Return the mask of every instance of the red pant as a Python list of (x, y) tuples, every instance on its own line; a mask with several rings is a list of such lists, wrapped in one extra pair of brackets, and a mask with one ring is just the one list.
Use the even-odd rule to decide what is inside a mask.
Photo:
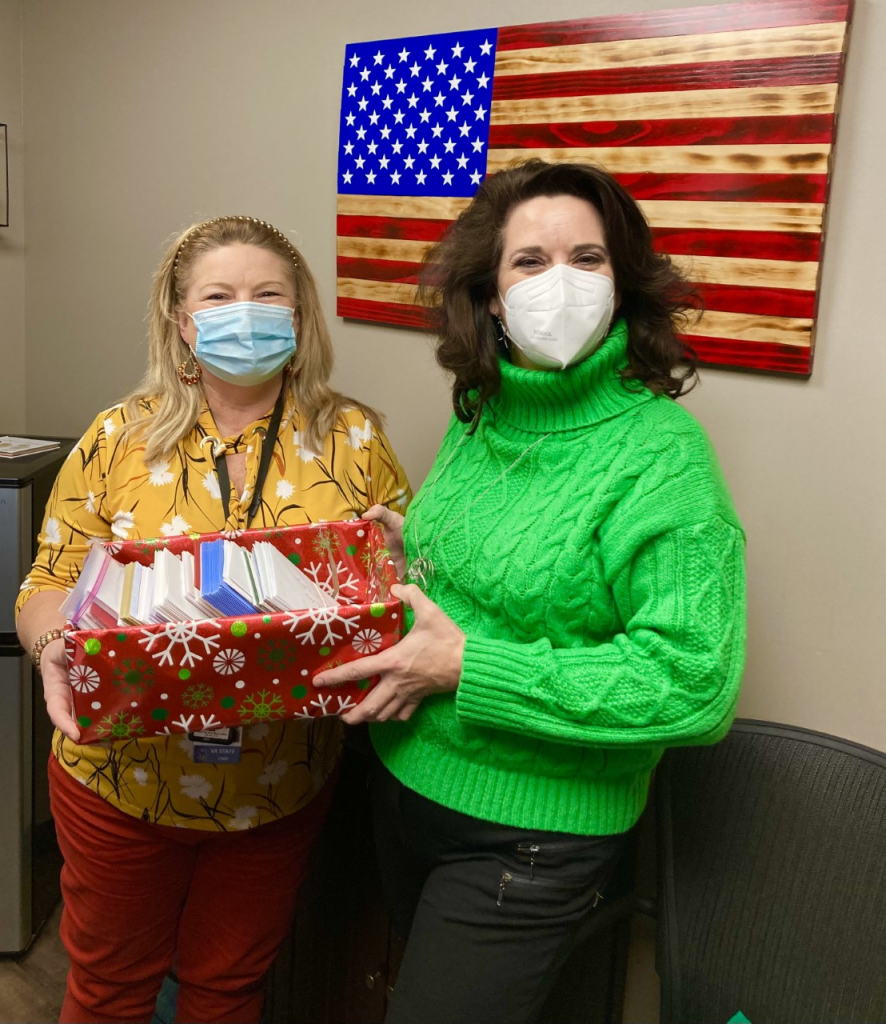
[(150, 1022), (160, 986), (173, 961), (180, 982), (177, 1022), (231, 1022), (251, 1024), (260, 1020), (266, 973), (289, 930), (308, 855), (322, 825), (334, 787), (332, 781), (304, 810), (246, 832), (217, 833), (145, 823), (112, 807), (70, 777), (51, 756), (49, 770), (52, 809), (64, 862), (60, 879), (64, 905), (60, 933), (71, 962), (60, 1020), (66, 1024), (114, 1024)]

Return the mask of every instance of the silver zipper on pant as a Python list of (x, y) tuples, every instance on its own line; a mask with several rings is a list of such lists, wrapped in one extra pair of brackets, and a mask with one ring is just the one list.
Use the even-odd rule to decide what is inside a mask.
[(540, 851), (539, 845), (532, 843), (517, 843), (517, 850), (518, 854), (528, 854), (530, 859), (530, 880), (534, 880), (534, 869), (536, 857)]
[[(531, 884), (550, 891), (574, 891), (575, 886), (571, 884), (565, 885), (548, 879), (540, 880), (528, 879), (521, 876), (514, 876), (511, 872), (504, 870), (501, 875), (496, 903), (501, 908), (506, 888), (513, 883)], [(591, 907), (594, 910), (604, 898), (600, 891), (596, 889)]]
[(497, 902), (497, 906), (501, 907), (506, 886), (513, 881), (513, 875), (507, 871), (503, 871), (500, 881)]

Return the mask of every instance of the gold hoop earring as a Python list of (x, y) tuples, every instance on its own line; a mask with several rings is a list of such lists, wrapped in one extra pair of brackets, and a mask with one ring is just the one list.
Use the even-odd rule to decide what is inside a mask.
[[(197, 385), (202, 376), (202, 367), (195, 359), (192, 351), (189, 351), (188, 357), (178, 365), (177, 370), (178, 377), (186, 386), (191, 387)], [(190, 372), (187, 368), (189, 362), (192, 363), (193, 368)]]

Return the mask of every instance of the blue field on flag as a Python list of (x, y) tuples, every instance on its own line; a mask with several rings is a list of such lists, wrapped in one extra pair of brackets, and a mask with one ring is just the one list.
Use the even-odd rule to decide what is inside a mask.
[(424, 196), (472, 196), (485, 175), (495, 54), (495, 29), (431, 35), (354, 44), (346, 48), (343, 82), (338, 163), (338, 192), (344, 194)]

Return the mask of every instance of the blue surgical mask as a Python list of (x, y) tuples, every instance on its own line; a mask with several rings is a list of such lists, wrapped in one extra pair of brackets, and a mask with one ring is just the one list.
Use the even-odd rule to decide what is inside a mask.
[(195, 357), (210, 372), (224, 381), (241, 386), (260, 384), (270, 379), (284, 368), (296, 350), (296, 342), (293, 319), (295, 310), (287, 307), (255, 302), (237, 302), (222, 306), (205, 309), (191, 315), (197, 329)]

